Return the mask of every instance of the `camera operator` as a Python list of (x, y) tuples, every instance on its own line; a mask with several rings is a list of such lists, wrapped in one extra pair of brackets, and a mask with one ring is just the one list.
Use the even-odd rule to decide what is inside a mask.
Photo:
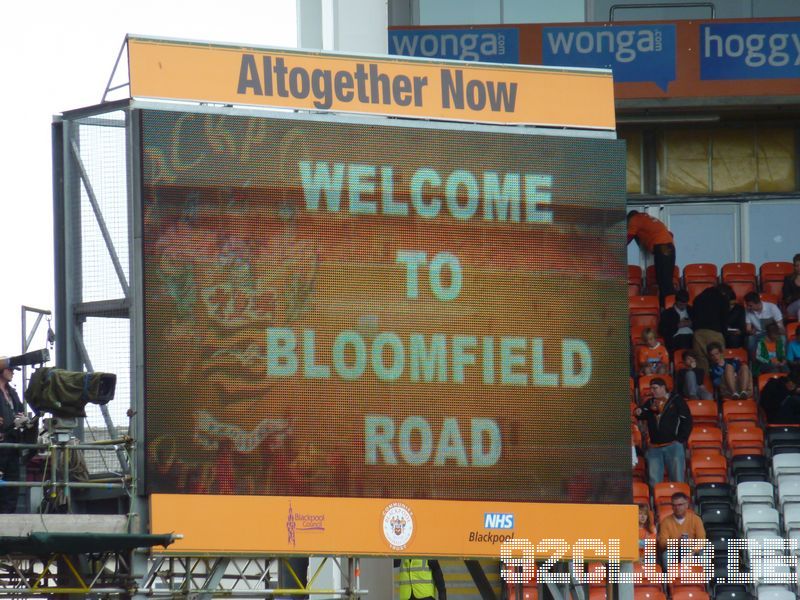
[[(19, 431), (28, 421), (23, 412), (24, 408), (15, 389), (9, 385), (16, 369), (8, 366), (4, 356), (0, 361), (0, 365), (4, 365), (0, 379), (0, 442), (14, 443), (20, 441)], [(4, 481), (18, 481), (20, 477), (20, 452), (16, 449), (0, 448), (0, 471)], [(12, 513), (16, 512), (19, 487), (0, 485), (0, 513)]]

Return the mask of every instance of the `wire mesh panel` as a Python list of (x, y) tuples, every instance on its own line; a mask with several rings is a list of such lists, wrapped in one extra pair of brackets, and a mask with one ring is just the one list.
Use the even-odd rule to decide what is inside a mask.
[(129, 276), (127, 181), (127, 169), (125, 153), (124, 113), (118, 112), (102, 118), (94, 118), (78, 122), (76, 139), (80, 161), (87, 176), (81, 180), (80, 191), (81, 196), (80, 209), (81, 234), (79, 239), (82, 270), (82, 302), (121, 298), (125, 294), (116, 271), (110, 244), (118, 258), (118, 263), (127, 281)]
[[(68, 119), (63, 146), (65, 170), (64, 193), (64, 245), (66, 278), (65, 289), (56, 292), (66, 300), (66, 338), (72, 341), (66, 364), (60, 366), (72, 370), (89, 370), (110, 372), (117, 375), (116, 399), (106, 407), (88, 404), (83, 437), (88, 441), (111, 439), (128, 432), (128, 411), (131, 401), (131, 382), (130, 365), (131, 331), (127, 308), (130, 283), (130, 239), (126, 113), (121, 110), (95, 116)], [(119, 464), (112, 454), (94, 457), (89, 466), (92, 471), (119, 470)], [(111, 305), (119, 307), (114, 311), (108, 312)]]

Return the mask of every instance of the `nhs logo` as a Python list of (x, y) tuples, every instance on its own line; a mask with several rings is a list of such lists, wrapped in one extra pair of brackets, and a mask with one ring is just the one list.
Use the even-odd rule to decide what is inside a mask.
[(514, 529), (514, 515), (511, 513), (484, 513), (484, 529)]

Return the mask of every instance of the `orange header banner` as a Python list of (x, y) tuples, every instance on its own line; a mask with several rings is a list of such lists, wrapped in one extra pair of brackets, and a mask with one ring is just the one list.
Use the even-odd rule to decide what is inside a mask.
[(130, 92), (133, 97), (264, 106), (285, 108), (498, 124), (531, 125), (613, 130), (615, 126), (613, 83), (610, 71), (476, 64), (451, 61), (344, 55), (263, 49), (128, 37)]
[[(298, 555), (450, 556), (500, 558), (504, 541), (517, 540), (513, 557), (522, 557), (522, 551), (539, 559), (552, 557), (557, 550), (559, 560), (571, 558), (585, 546), (587, 557), (638, 560), (638, 508), (634, 505), (546, 504), (472, 501), (405, 500), (369, 498), (303, 497), (155, 494), (151, 496), (152, 532), (172, 532), (184, 535), (165, 553), (225, 553), (229, 552)], [(580, 540), (596, 540), (602, 542), (588, 547)]]

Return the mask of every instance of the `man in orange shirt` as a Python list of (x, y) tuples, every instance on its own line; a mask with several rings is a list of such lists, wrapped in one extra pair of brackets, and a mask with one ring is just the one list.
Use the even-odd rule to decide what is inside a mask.
[(645, 213), (632, 210), (627, 214), (627, 237), (628, 243), (635, 239), (640, 247), (653, 255), (660, 300), (663, 307), (665, 297), (675, 293), (673, 285), (673, 274), (676, 261), (676, 256), (673, 235), (661, 221)]
[(671, 562), (677, 562), (677, 557), (671, 555), (668, 551), (668, 540), (699, 540), (689, 547), (694, 554), (700, 554), (705, 549), (707, 541), (704, 525), (700, 517), (689, 509), (689, 498), (683, 492), (676, 492), (671, 498), (672, 514), (662, 519), (658, 529), (657, 546), (660, 553), (668, 552), (665, 556), (665, 567)]

